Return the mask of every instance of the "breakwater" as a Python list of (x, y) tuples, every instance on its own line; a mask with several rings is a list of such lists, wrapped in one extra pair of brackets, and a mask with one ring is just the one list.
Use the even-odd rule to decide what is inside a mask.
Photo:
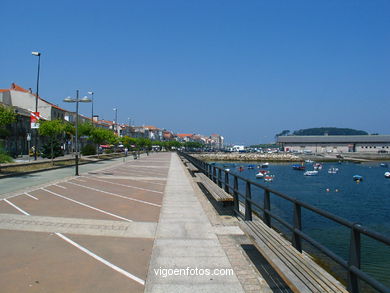
[(304, 160), (303, 158), (293, 154), (287, 153), (232, 153), (217, 152), (213, 153), (196, 153), (190, 154), (193, 156), (201, 160), (208, 161), (261, 161), (266, 162), (264, 161), (281, 162), (300, 162)]

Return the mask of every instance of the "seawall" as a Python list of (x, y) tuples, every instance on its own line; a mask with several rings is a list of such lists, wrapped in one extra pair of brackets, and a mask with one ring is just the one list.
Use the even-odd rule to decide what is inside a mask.
[(304, 161), (301, 157), (291, 154), (287, 153), (271, 153), (273, 154), (265, 153), (230, 153), (219, 152), (215, 153), (196, 153), (190, 154), (199, 159), (207, 161), (264, 161), (262, 162), (268, 161), (289, 162), (293, 162)]

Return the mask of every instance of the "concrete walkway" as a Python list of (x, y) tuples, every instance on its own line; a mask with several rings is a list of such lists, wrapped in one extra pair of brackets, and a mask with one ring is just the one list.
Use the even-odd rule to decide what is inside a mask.
[(145, 292), (244, 292), (220, 243), (215, 231), (201, 205), (177, 155), (173, 153), (172, 157), (159, 220), (147, 278)]

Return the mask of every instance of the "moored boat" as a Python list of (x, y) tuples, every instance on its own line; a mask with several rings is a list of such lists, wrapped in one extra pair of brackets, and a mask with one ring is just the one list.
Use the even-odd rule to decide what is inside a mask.
[(390, 180), (390, 172), (385, 172), (384, 174), (385, 178), (389, 178)]
[(307, 176), (314, 176), (318, 175), (318, 171), (316, 170), (310, 170), (312, 171), (308, 171), (304, 172), (304, 175)]
[(333, 167), (329, 169), (328, 172), (330, 174), (336, 174), (339, 170), (340, 169), (336, 168)]
[(267, 182), (272, 182), (275, 176), (273, 175), (267, 175), (265, 176), (264, 177), (264, 181)]
[(388, 167), (388, 163), (380, 163), (380, 167), (384, 167), (387, 168)]
[(264, 176), (264, 174), (260, 171), (254, 176), (257, 178), (263, 178)]
[(301, 171), (305, 170), (305, 166), (303, 165), (298, 164), (294, 164), (293, 166), (292, 164), (292, 168), (295, 170), (301, 170)]
[(363, 181), (363, 176), (359, 175), (354, 175), (353, 178), (353, 180), (358, 182)]

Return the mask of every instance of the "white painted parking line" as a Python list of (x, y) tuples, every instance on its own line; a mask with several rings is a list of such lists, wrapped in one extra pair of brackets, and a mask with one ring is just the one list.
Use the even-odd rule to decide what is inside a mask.
[(93, 180), (102, 182), (120, 186), (127, 187), (135, 189), (137, 189), (145, 191), (152, 192), (156, 193), (163, 194), (163, 192), (154, 190), (148, 189), (143, 188), (129, 185), (122, 184), (120, 183), (116, 183), (109, 181), (98, 179), (97, 180), (95, 176), (89, 176), (88, 178), (92, 179)]
[(62, 198), (78, 204), (83, 206), (100, 212), (117, 218), (130, 222), (134, 222), (132, 220), (116, 215), (106, 211), (100, 209), (86, 204), (75, 200), (59, 194), (43, 188), (40, 189), (43, 190), (49, 193)]
[(97, 260), (114, 270), (135, 281), (142, 285), (145, 285), (145, 281), (138, 277), (111, 263), (99, 256), (95, 254), (91, 251), (80, 245), (69, 238), (60, 233), (54, 233), (58, 236), (69, 243), (87, 254)]
[[(56, 232), (55, 234), (62, 239), (76, 247), (90, 256), (111, 268), (112, 269), (116, 271), (137, 282), (142, 285), (145, 285), (145, 281), (138, 277), (132, 274), (113, 264), (99, 256), (95, 254), (91, 251), (75, 242), (69, 238), (62, 234)], [(15, 205), (6, 199), (3, 200), (25, 215), (30, 216), (30, 214)]]
[(106, 191), (101, 190), (79, 184), (72, 182), (67, 182), (68, 184), (72, 184), (80, 187), (92, 190), (102, 193), (110, 194), (111, 195), (129, 200), (139, 202), (145, 204), (154, 206), (159, 207), (161, 207), (161, 205), (156, 204), (149, 202), (137, 199), (125, 196), (113, 193)]
[(39, 199), (32, 195), (28, 193), (24, 193), (24, 195), (28, 195), (27, 196), (36, 200), (40, 200)]
[(3, 200), (13, 207), (22, 213), (26, 215), (31, 215), (22, 209), (18, 207), (14, 204), (6, 199)]
[(164, 183), (160, 183), (147, 181), (143, 180), (135, 179), (134, 181), (145, 183), (157, 185), (163, 186), (167, 185)]
[(63, 189), (68, 189), (66, 187), (58, 185), (59, 184), (53, 184), (54, 186), (59, 187)]
[(150, 171), (140, 170), (129, 169), (129, 170), (125, 172), (124, 171), (114, 172), (117, 173), (134, 174), (146, 174), (150, 176), (157, 176), (155, 175), (166, 176), (167, 174), (167, 172), (161, 173), (153, 171), (154, 172)]

